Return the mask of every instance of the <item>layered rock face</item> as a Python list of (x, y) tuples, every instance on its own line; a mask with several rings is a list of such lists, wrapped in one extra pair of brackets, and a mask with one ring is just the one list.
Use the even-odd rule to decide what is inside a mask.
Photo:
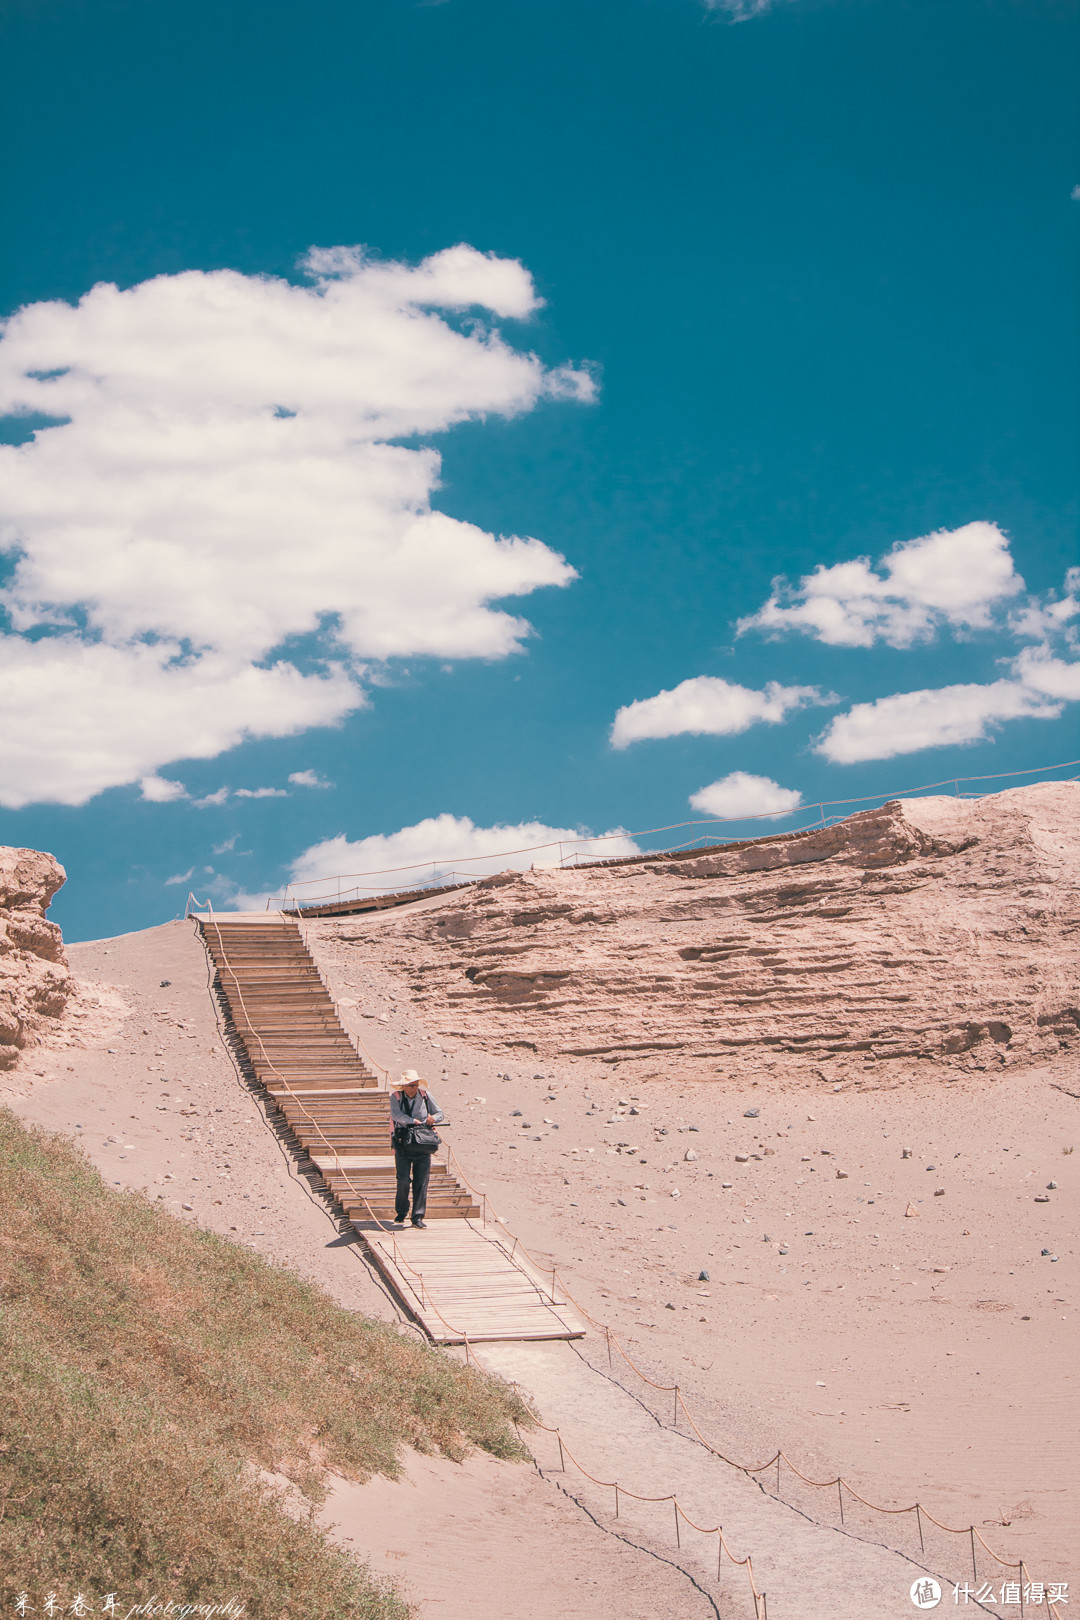
[(890, 1058), (977, 1069), (1047, 1059), (1080, 1041), (1080, 784), (1056, 783), (1017, 788), (979, 800), (929, 798), (894, 802), (828, 827), (681, 856), (647, 857), (601, 867), (505, 874), (481, 882), (442, 907), (386, 920), (368, 935), (347, 919), (311, 924), (380, 987), (408, 986), (426, 1021), (446, 1035), (520, 1057), (571, 1056), (630, 1065), (635, 1075), (737, 1076), (761, 1069), (876, 1067)]
[(50, 855), (31, 850), (0, 846), (0, 1071), (14, 1066), (22, 1049), (37, 1044), (43, 1035), (54, 1030), (74, 986), (68, 974), (60, 928), (45, 919), (45, 911), (66, 877), (63, 867)]

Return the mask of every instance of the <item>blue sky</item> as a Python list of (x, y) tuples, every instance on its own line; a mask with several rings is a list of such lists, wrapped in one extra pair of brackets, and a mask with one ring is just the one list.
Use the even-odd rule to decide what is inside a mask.
[[(695, 1), (314, 0), (308, 5), (11, 1), (2, 8), (7, 249), (0, 267), (0, 442), (0, 583), (1, 842), (53, 849), (71, 875), (52, 912), (72, 939), (136, 928), (176, 915), (190, 886), (224, 904), (304, 875), (460, 858), (583, 828), (604, 832), (894, 790), (951, 776), (1023, 769), (1078, 755), (1077, 543), (1077, 5), (1060, 0), (775, 0), (748, 15)], [(798, 808), (787, 821), (735, 823), (744, 836), (803, 823)]]

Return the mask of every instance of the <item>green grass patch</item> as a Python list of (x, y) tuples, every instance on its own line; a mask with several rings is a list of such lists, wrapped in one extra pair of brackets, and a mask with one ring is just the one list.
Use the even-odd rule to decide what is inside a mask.
[[(99, 1612), (105, 1594), (115, 1592), (121, 1614), (155, 1596), (179, 1604), (238, 1601), (251, 1620), (404, 1620), (409, 1610), (389, 1587), (328, 1541), (313, 1522), (326, 1468), (358, 1481), (379, 1473), (395, 1478), (405, 1446), (460, 1459), (475, 1446), (504, 1459), (524, 1456), (512, 1426), (530, 1415), (512, 1388), (385, 1324), (347, 1312), (322, 1291), (230, 1241), (168, 1215), (140, 1193), (110, 1190), (78, 1149), (62, 1138), (26, 1128), (0, 1108), (0, 1592), (6, 1614), (24, 1589), (38, 1608), (49, 1590), (67, 1607), (81, 1591)], [(296, 1485), (301, 1511), (289, 1513), (259, 1478), (259, 1469), (285, 1474)]]

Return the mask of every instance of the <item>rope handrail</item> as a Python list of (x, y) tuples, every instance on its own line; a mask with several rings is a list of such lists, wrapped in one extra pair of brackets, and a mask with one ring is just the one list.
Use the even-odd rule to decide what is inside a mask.
[[(229, 960), (225, 948), (220, 926), (215, 917), (212, 902), (208, 899), (205, 904), (209, 920), (214, 925), (223, 964), (231, 976), (238, 1000), (249, 1029), (257, 1040), (265, 1063), (277, 1078), (326, 1146), (331, 1156), (337, 1160), (341, 1157), (330, 1142), (318, 1122), (305, 1106), (301, 1098), (290, 1085), (288, 1080), (267, 1053), (262, 1037), (255, 1027), (245, 1001), (238, 977)], [(356, 1188), (347, 1172), (339, 1164), (338, 1172), (344, 1179), (350, 1192), (364, 1204), (371, 1216), (382, 1230), (387, 1230), (374, 1214), (366, 1196)], [(189, 894), (189, 902), (195, 899), (194, 895)]]
[[(1000, 1556), (983, 1538), (979, 1529), (972, 1524), (965, 1528), (948, 1526), (934, 1516), (918, 1501), (904, 1508), (886, 1508), (870, 1501), (858, 1492), (840, 1475), (829, 1481), (817, 1481), (802, 1473), (781, 1448), (767, 1462), (757, 1465), (742, 1464), (724, 1454), (704, 1436), (692, 1417), (678, 1384), (663, 1385), (650, 1378), (638, 1367), (614, 1334), (579, 1302), (563, 1282), (561, 1291), (587, 1321), (604, 1333), (608, 1349), (609, 1360), (613, 1344), (630, 1369), (649, 1387), (674, 1396), (676, 1426), (680, 1407), (696, 1438), (717, 1459), (747, 1476), (752, 1476), (776, 1466), (779, 1489), (779, 1470), (782, 1461), (802, 1481), (814, 1488), (837, 1488), (841, 1519), (843, 1521), (843, 1491), (872, 1511), (891, 1516), (915, 1513), (919, 1528), (920, 1546), (923, 1542), (921, 1519), (924, 1517), (945, 1533), (969, 1537), (971, 1544), (973, 1578), (978, 1579), (974, 1545), (976, 1538), (987, 1554), (1003, 1568), (1020, 1570), (1022, 1580), (1026, 1569), (1025, 1560), (1012, 1561)], [(236, 973), (228, 961), (220, 928), (213, 911), (212, 903), (208, 900), (205, 904), (209, 919), (214, 926), (223, 963), (231, 974), (239, 1002), (249, 1027), (258, 1041), (264, 1060), (313, 1126), (335, 1159), (339, 1158), (322, 1129), (266, 1051), (262, 1038), (252, 1023)], [(349, 1190), (366, 1208), (380, 1231), (385, 1232), (389, 1229), (374, 1213), (366, 1196), (355, 1187), (345, 1170), (338, 1168)], [(487, 1200), (486, 1193), (480, 1193), (466, 1177), (451, 1147), (447, 1143), (447, 1168), (452, 1165), (468, 1189), (484, 1201), (485, 1221)], [(463, 1341), (468, 1361), (470, 1352), (468, 1335), (447, 1322), (433, 1301), (425, 1300), (423, 1308), (433, 1310), (449, 1333)], [(583, 1474), (594, 1482), (619, 1491), (624, 1488), (613, 1482), (599, 1481), (582, 1468), (566, 1447), (566, 1451)], [(509, 1257), (513, 1263), (518, 1246), (534, 1266), (543, 1269), (540, 1263), (515, 1236), (514, 1251)], [(1046, 1599), (1051, 1620), (1060, 1620), (1056, 1600)], [(557, 1267), (551, 1266), (552, 1284), (551, 1303), (554, 1308)], [(423, 1275), (406, 1261), (405, 1266), (420, 1282), (423, 1291)], [(652, 1498), (638, 1497), (634, 1499), (651, 1502), (673, 1500), (673, 1496)], [(758, 1618), (758, 1592), (754, 1587), (755, 1620)], [(395, 1264), (400, 1265), (395, 1233), (390, 1235), (395, 1236), (394, 1249)], [(561, 1452), (565, 1444), (559, 1435)], [(676, 1528), (679, 1511), (676, 1503)], [(496, 1220), (503, 1224), (501, 1217), (495, 1216)], [(477, 1230), (469, 1220), (470, 1228)], [(529, 1275), (519, 1266), (523, 1275)], [(529, 1281), (536, 1287), (534, 1278)], [(537, 1423), (542, 1429), (548, 1426)], [(189, 901), (196, 899), (189, 895)]]
[[(314, 878), (290, 880), (280, 898), (283, 902), (290, 893), (324, 884), (340, 884), (346, 881), (421, 870), (427, 866), (442, 867), (444, 876), (472, 863), (498, 860), (508, 857), (571, 845), (594, 844), (625, 838), (640, 839), (689, 827), (707, 827), (743, 824), (747, 821), (783, 818), (801, 812), (818, 811), (824, 824), (824, 809), (861, 803), (880, 804), (950, 786), (959, 794), (959, 783), (995, 781), (1066, 769), (1080, 765), (1080, 758), (1023, 770), (952, 777), (888, 792), (809, 802), (787, 810), (761, 812), (752, 816), (714, 818), (700, 817), (630, 833), (622, 831), (599, 835), (584, 834), (492, 853), (448, 856), (441, 861), (436, 857), (385, 868), (378, 868)], [(664, 854), (664, 850), (642, 852), (644, 856)], [(420, 881), (413, 887), (423, 887), (434, 879)], [(369, 885), (365, 886), (392, 889), (393, 885)]]
[(736, 1558), (728, 1546), (721, 1526), (703, 1527), (694, 1522), (680, 1505), (675, 1492), (654, 1496), (648, 1496), (632, 1491), (615, 1480), (604, 1480), (590, 1473), (575, 1456), (558, 1427), (549, 1426), (536, 1419), (536, 1426), (548, 1433), (555, 1435), (559, 1445), (560, 1459), (564, 1470), (567, 1456), (582, 1475), (601, 1488), (615, 1490), (615, 1518), (619, 1517), (619, 1495), (648, 1504), (671, 1502), (674, 1508), (677, 1544), (681, 1546), (678, 1529), (680, 1518), (700, 1534), (718, 1536), (718, 1562), (717, 1579), (720, 1579), (722, 1559), (725, 1554), (733, 1564), (746, 1569), (755, 1606), (755, 1617), (767, 1620), (767, 1606), (762, 1610), (767, 1595), (758, 1588), (753, 1574), (752, 1557), (749, 1553), (742, 1558)]
[[(954, 1527), (944, 1524), (918, 1501), (901, 1508), (888, 1508), (872, 1502), (857, 1491), (839, 1474), (830, 1480), (818, 1481), (803, 1473), (780, 1448), (770, 1459), (758, 1465), (743, 1464), (728, 1456), (709, 1441), (694, 1420), (678, 1384), (668, 1385), (658, 1383), (640, 1369), (608, 1326), (593, 1316), (567, 1288), (564, 1279), (559, 1279), (566, 1299), (589, 1322), (604, 1334), (609, 1356), (613, 1347), (639, 1379), (657, 1392), (674, 1395), (676, 1427), (680, 1408), (699, 1443), (720, 1461), (749, 1477), (777, 1468), (783, 1463), (801, 1480), (813, 1488), (837, 1489), (842, 1523), (844, 1491), (871, 1511), (890, 1516), (915, 1515), (919, 1531), (920, 1546), (924, 1547), (922, 1525), (923, 1517), (945, 1533), (978, 1540), (988, 1555), (1003, 1568), (1027, 1571), (1025, 1560), (1012, 1561), (1003, 1557), (988, 1544), (976, 1526)], [(487, 1198), (468, 1181), (451, 1149), (449, 1153), (458, 1175), (475, 1196)], [(533, 1264), (542, 1269), (541, 1262), (515, 1237), (515, 1244)], [(1054, 1620), (1059, 1620), (1056, 1600), (1047, 1600), (1048, 1609)], [(550, 1267), (554, 1287), (558, 1268)], [(974, 1551), (972, 1546), (972, 1564), (976, 1579)]]

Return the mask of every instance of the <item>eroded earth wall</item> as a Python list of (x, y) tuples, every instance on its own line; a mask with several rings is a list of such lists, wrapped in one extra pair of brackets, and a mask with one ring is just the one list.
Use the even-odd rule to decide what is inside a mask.
[(971, 1069), (1045, 1060), (1080, 1041), (1080, 783), (1054, 783), (1018, 788), (977, 800), (930, 798), (893, 802), (831, 826), (682, 857), (648, 857), (603, 867), (504, 873), (479, 883), (438, 908), (386, 918), (370, 933), (349, 917), (309, 924), (333, 955), (362, 958), (367, 983), (388, 992), (407, 990), (433, 1028), (516, 1058), (569, 1056), (629, 1065), (642, 1078), (674, 1068), (688, 1077), (827, 1065), (825, 1072), (904, 1059)]
[(52, 898), (65, 881), (64, 868), (50, 855), (33, 850), (0, 846), (0, 1070), (10, 1069), (17, 1062), (20, 1051), (35, 1044), (56, 1029), (72, 990), (59, 927), (44, 917)]

